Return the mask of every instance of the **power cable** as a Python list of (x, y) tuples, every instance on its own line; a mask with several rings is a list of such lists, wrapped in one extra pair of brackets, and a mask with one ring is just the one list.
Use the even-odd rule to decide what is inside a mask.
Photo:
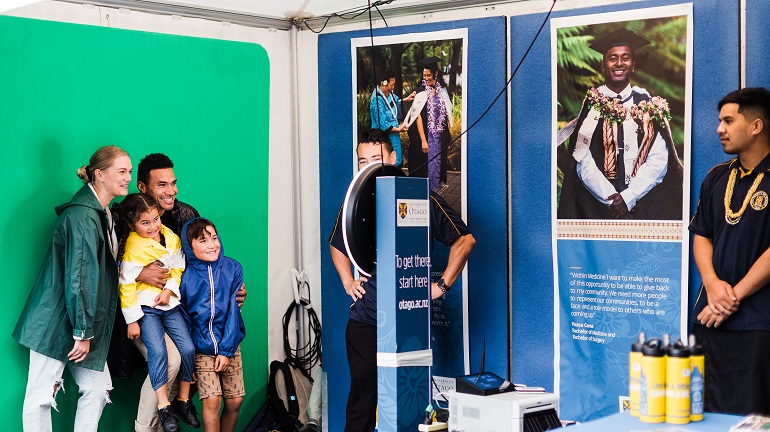
[(442, 147), (440, 151), (421, 165), (414, 169), (409, 169), (410, 175), (416, 172), (424, 167), (448, 150), (449, 147), (475, 126), (480, 120), (484, 118), (495, 104), (505, 92), (531, 50), (533, 46), (549, 19), (557, 0), (554, 0), (540, 27), (536, 33), (530, 44), (503, 88), (485, 110), (472, 124), (459, 134), (456, 138), (452, 139), (449, 143)]
[[(299, 302), (292, 300), (283, 317), (283, 338), (284, 352), (286, 356), (286, 362), (292, 364), (304, 372), (309, 378), (313, 367), (321, 362), (322, 354), (322, 332), (320, 320), (310, 303), (310, 286), (307, 281), (297, 280), (297, 287), (298, 293), (303, 286), (308, 292), (307, 300), (304, 298), (299, 299)], [(299, 346), (300, 342), (298, 337), (296, 348), (292, 348), (289, 338), (289, 325), (292, 315), (301, 313), (306, 313), (308, 317), (303, 321), (307, 323), (307, 328), (305, 333), (308, 337), (307, 341), (303, 346)]]
[[(379, 0), (374, 3), (368, 2), (367, 6), (350, 9), (322, 16), (311, 18), (301, 20), (308, 30), (312, 31), (314, 33), (319, 34), (324, 31), (329, 22), (333, 18), (339, 18), (345, 20), (352, 20), (367, 12), (370, 12), (372, 8), (376, 8), (384, 22), (385, 20), (378, 7), (380, 6), (389, 4), (396, 0)], [(315, 30), (309, 25), (308, 21), (318, 21), (323, 19), (324, 23), (320, 30)], [(369, 18), (371, 24), (371, 15)], [(385, 22), (386, 28), (388, 24)]]

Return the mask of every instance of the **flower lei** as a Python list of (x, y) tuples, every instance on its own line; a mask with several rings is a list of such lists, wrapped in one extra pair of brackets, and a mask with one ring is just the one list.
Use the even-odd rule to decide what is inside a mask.
[(588, 91), (586, 95), (586, 102), (590, 108), (594, 109), (600, 113), (602, 117), (606, 119), (610, 124), (621, 123), (627, 118), (627, 109), (622, 105), (618, 99), (612, 98), (601, 93), (597, 89), (592, 87)]
[(630, 107), (630, 115), (639, 125), (643, 125), (645, 116), (649, 116), (649, 119), (655, 121), (661, 128), (666, 128), (667, 121), (670, 121), (672, 117), (667, 100), (659, 96), (655, 96), (648, 101), (642, 101), (637, 105)]
[(586, 98), (586, 102), (590, 108), (592, 108), (599, 112), (610, 124), (621, 123), (629, 116), (641, 127), (644, 123), (645, 116), (649, 116), (649, 119), (654, 121), (662, 128), (666, 128), (666, 121), (670, 121), (672, 117), (670, 111), (669, 105), (666, 99), (658, 96), (653, 97), (648, 101), (642, 101), (638, 104), (625, 109), (618, 99), (610, 97), (601, 93), (598, 89), (592, 87), (587, 91)]
[(442, 87), (440, 83), (436, 81), (435, 86), (428, 86), (423, 79), (423, 84), (428, 92), (427, 106), (428, 124), (428, 129), (431, 134), (438, 135), (444, 131), (446, 126), (446, 122), (447, 110), (442, 100), (440, 91)]

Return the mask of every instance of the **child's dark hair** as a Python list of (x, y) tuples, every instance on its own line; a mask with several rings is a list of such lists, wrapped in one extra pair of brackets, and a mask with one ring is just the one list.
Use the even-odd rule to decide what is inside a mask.
[(142, 193), (131, 193), (121, 203), (120, 207), (121, 211), (121, 218), (128, 225), (130, 229), (133, 229), (134, 225), (139, 219), (142, 214), (153, 208), (157, 209), (160, 214), (163, 210), (157, 201), (150, 195)]
[[(134, 228), (134, 224), (138, 221), (142, 214), (152, 208), (155, 208), (159, 214), (163, 212), (163, 210), (159, 203), (152, 196), (142, 193), (133, 193), (128, 195), (120, 204), (120, 212), (119, 219), (123, 222), (122, 227), (115, 227), (119, 237), (119, 249), (118, 256), (121, 258), (124, 252), (125, 243), (129, 234)], [(162, 242), (164, 243), (162, 234), (161, 236)]]
[(193, 240), (203, 238), (204, 236), (204, 232), (206, 227), (211, 226), (214, 230), (215, 234), (217, 231), (216, 226), (209, 220), (205, 218), (198, 218), (193, 220), (188, 224), (186, 234), (188, 244), (192, 244)]

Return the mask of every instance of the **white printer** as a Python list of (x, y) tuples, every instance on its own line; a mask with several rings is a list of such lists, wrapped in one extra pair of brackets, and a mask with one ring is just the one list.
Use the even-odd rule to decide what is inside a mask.
[(520, 393), (516, 391), (486, 396), (454, 392), (447, 392), (449, 403), (449, 432), (541, 432), (561, 427), (558, 417), (558, 397), (551, 393)]

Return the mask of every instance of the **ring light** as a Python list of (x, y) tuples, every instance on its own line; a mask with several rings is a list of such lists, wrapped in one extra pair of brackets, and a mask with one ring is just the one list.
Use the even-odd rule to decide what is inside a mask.
[(342, 215), (342, 226), (343, 238), (348, 257), (359, 272), (367, 277), (371, 277), (376, 267), (376, 178), (387, 176), (406, 176), (404, 172), (396, 166), (373, 162), (361, 169), (350, 183), (343, 206)]

